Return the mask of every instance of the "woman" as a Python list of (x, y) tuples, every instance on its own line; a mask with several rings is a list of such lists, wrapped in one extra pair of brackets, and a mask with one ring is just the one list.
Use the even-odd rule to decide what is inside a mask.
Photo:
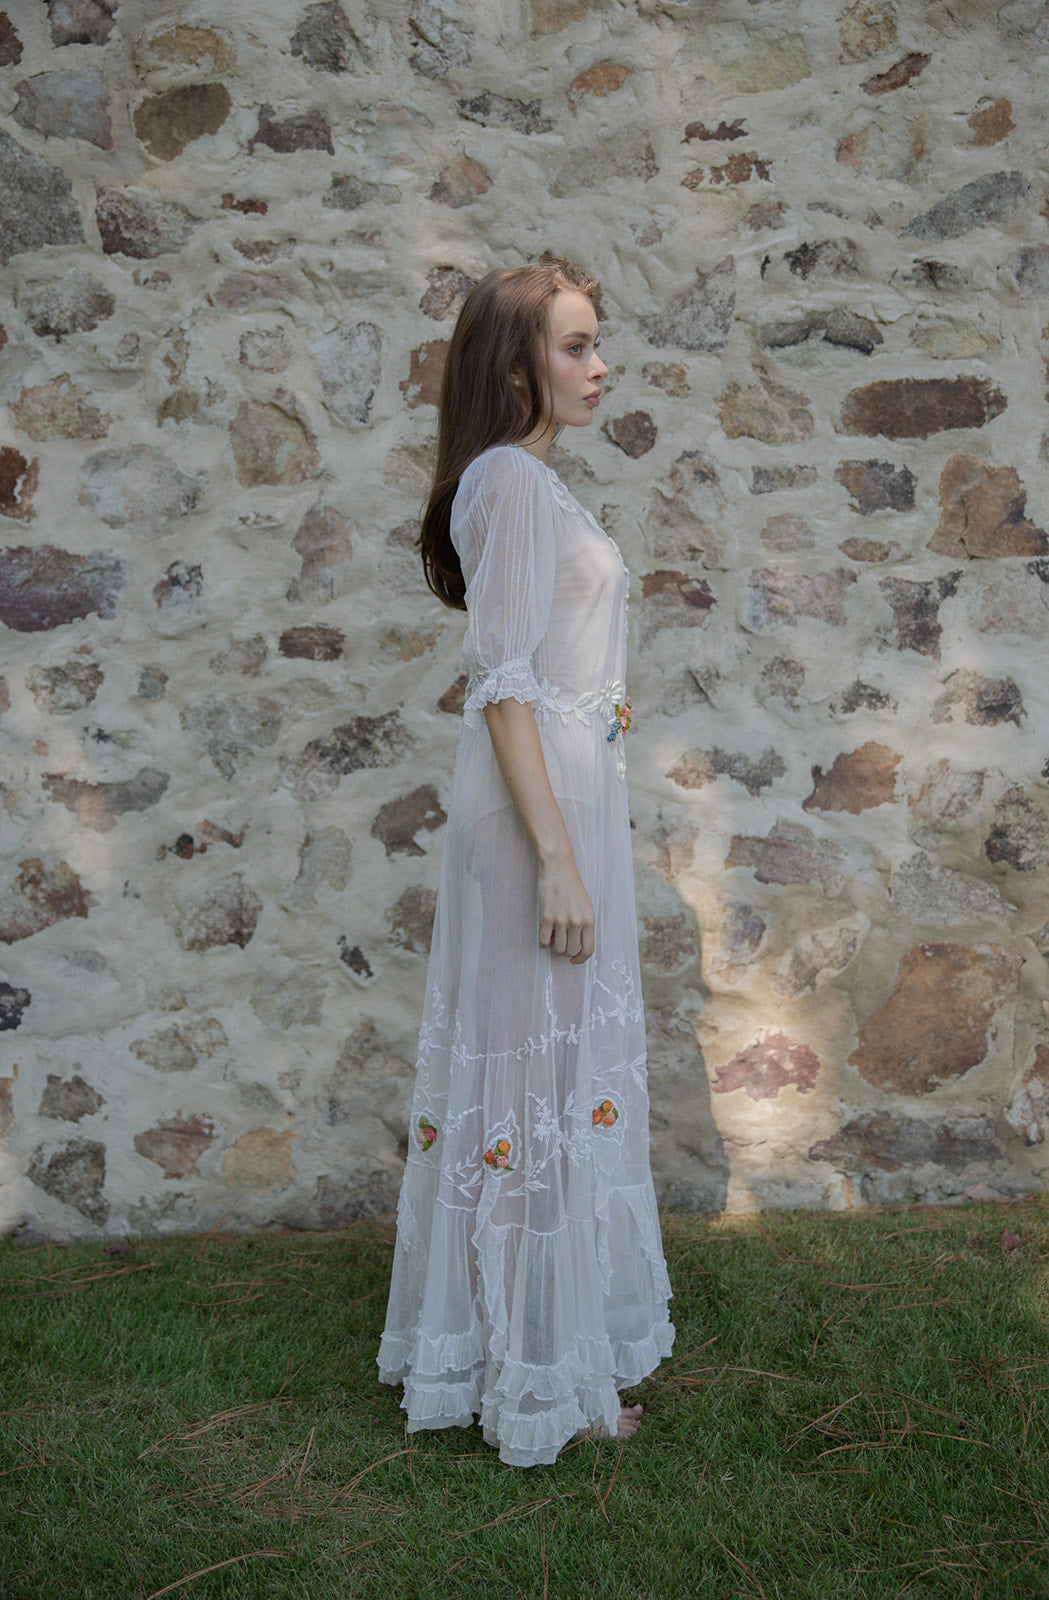
[(428, 583), (443, 601), (468, 612), (465, 651), (471, 670), (449, 809), (387, 1320), (379, 1357), (381, 1380), (403, 1384), (409, 1430), (480, 1423), (509, 1465), (547, 1463), (580, 1431), (627, 1436), (639, 1426), (640, 1406), (621, 1410), (617, 1391), (641, 1381), (671, 1349), (667, 1280), (648, 1159), (646, 1065), (624, 764), (629, 708), (623, 684), (628, 578), (616, 548), (544, 463), (559, 429), (590, 425), (607, 369), (597, 352), (596, 279), (561, 261), (545, 261), (488, 275), (467, 297), (450, 343), (441, 396), (435, 482), (419, 537)]

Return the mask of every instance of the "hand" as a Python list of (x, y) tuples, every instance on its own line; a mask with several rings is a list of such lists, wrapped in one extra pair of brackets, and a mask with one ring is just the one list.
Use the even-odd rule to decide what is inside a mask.
[(567, 955), (573, 964), (581, 964), (593, 955), (595, 944), (595, 914), (588, 894), (573, 860), (567, 863), (540, 865), (537, 884), (540, 924), (539, 945), (550, 949), (552, 954)]

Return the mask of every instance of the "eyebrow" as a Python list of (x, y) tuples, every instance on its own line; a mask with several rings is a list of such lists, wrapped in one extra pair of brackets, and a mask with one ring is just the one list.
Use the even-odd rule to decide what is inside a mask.
[(579, 331), (565, 333), (560, 337), (576, 340), (582, 340), (597, 339), (599, 336), (599, 331), (589, 332)]

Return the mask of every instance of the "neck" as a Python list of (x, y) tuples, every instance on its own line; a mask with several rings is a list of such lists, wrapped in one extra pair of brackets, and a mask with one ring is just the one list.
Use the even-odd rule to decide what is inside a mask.
[(520, 442), (521, 447), (545, 464), (547, 454), (558, 430), (551, 423), (547, 423), (544, 427)]

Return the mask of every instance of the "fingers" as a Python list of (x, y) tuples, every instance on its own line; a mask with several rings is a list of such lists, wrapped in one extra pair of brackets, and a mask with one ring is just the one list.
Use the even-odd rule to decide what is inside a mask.
[(547, 918), (541, 923), (539, 945), (550, 950), (551, 954), (567, 955), (573, 964), (581, 964), (593, 956), (595, 945), (595, 930), (593, 921), (573, 922), (562, 922)]
[(595, 947), (595, 932), (593, 924), (585, 924), (581, 931), (579, 950), (571, 956), (572, 964), (581, 964), (587, 961), (593, 955)]

